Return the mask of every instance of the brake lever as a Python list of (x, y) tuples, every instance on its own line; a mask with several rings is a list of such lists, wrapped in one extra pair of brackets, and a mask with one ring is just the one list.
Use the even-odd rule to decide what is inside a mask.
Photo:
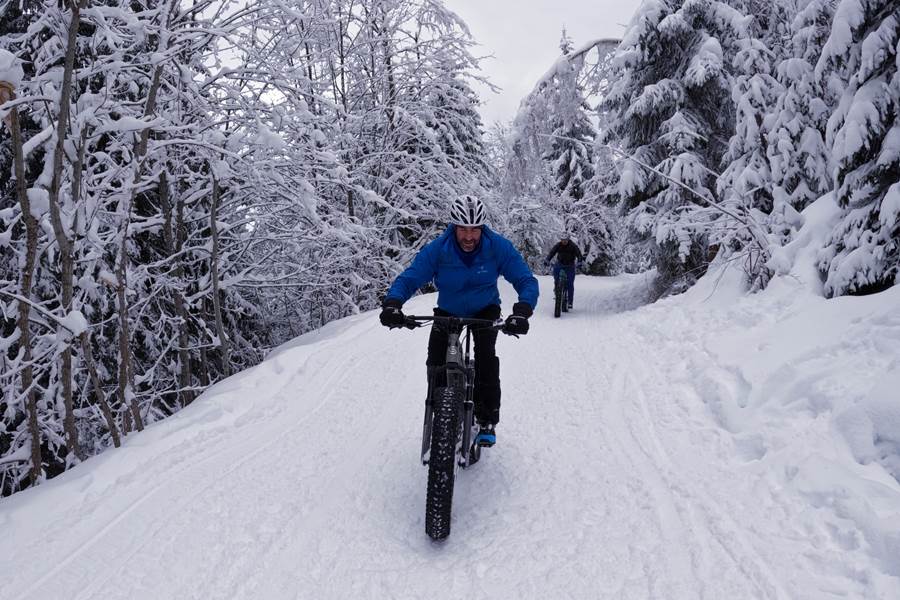
[(423, 326), (425, 324), (414, 320), (407, 318), (403, 326), (402, 327), (412, 330)]

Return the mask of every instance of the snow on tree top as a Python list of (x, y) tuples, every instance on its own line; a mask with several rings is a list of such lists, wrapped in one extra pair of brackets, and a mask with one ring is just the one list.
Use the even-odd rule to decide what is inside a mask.
[(691, 62), (684, 76), (684, 80), (687, 85), (694, 87), (700, 87), (709, 81), (718, 78), (723, 71), (723, 55), (721, 46), (718, 40), (712, 37), (707, 37), (702, 44), (698, 52), (691, 58)]

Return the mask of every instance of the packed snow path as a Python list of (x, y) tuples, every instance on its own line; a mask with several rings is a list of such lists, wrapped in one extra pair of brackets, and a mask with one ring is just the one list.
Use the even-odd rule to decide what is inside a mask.
[[(728, 415), (716, 408), (714, 389), (741, 388), (741, 380), (718, 367), (685, 315), (658, 307), (636, 309), (647, 292), (642, 278), (579, 278), (574, 312), (552, 319), (550, 280), (542, 277), (542, 301), (526, 338), (499, 337), (504, 406), (497, 443), (475, 467), (458, 475), (451, 537), (444, 543), (432, 543), (424, 533), (425, 468), (418, 463), (424, 388), (424, 360), (428, 329), (389, 331), (380, 326), (375, 311), (340, 321), (277, 350), (265, 363), (220, 383), (180, 414), (129, 437), (124, 448), (107, 453), (42, 486), (0, 502), (2, 599), (229, 598), (526, 598), (695, 599), (886, 597), (900, 589), (869, 556), (813, 513), (809, 504), (779, 484), (782, 478), (756, 465), (766, 451), (757, 438), (730, 432)], [(430, 314), (433, 296), (408, 302), (406, 313)], [(507, 308), (514, 295), (503, 289)]]

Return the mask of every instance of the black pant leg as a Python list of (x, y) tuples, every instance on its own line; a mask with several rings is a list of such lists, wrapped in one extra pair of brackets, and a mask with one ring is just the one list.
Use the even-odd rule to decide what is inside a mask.
[[(447, 343), (449, 338), (446, 328), (439, 324), (435, 323), (431, 328), (428, 345), (426, 364), (427, 373), (430, 380), (434, 367), (444, 366), (446, 360)], [(431, 383), (433, 387), (439, 387), (446, 386), (446, 379), (442, 370), (439, 379)], [(449, 316), (449, 313), (438, 308), (434, 308), (434, 312), (435, 316)]]
[[(477, 329), (473, 331), (474, 344), (475, 372), (474, 390), (475, 416), (477, 421), (494, 424), (498, 423), (501, 395), (499, 372), (499, 360), (496, 354), (496, 343), (498, 332), (493, 330)], [(474, 317), (495, 320), (500, 316), (500, 307), (496, 305), (490, 305), (478, 313)]]

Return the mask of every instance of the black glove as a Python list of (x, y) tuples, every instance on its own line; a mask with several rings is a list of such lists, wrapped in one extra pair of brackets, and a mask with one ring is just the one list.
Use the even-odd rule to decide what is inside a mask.
[(528, 333), (529, 327), (528, 319), (533, 313), (533, 309), (528, 303), (522, 302), (518, 302), (513, 305), (512, 314), (506, 320), (502, 329), (504, 333), (514, 335), (524, 335)]
[(379, 318), (382, 325), (391, 328), (404, 327), (406, 317), (401, 309), (402, 303), (395, 299), (385, 299), (382, 305), (382, 311)]

